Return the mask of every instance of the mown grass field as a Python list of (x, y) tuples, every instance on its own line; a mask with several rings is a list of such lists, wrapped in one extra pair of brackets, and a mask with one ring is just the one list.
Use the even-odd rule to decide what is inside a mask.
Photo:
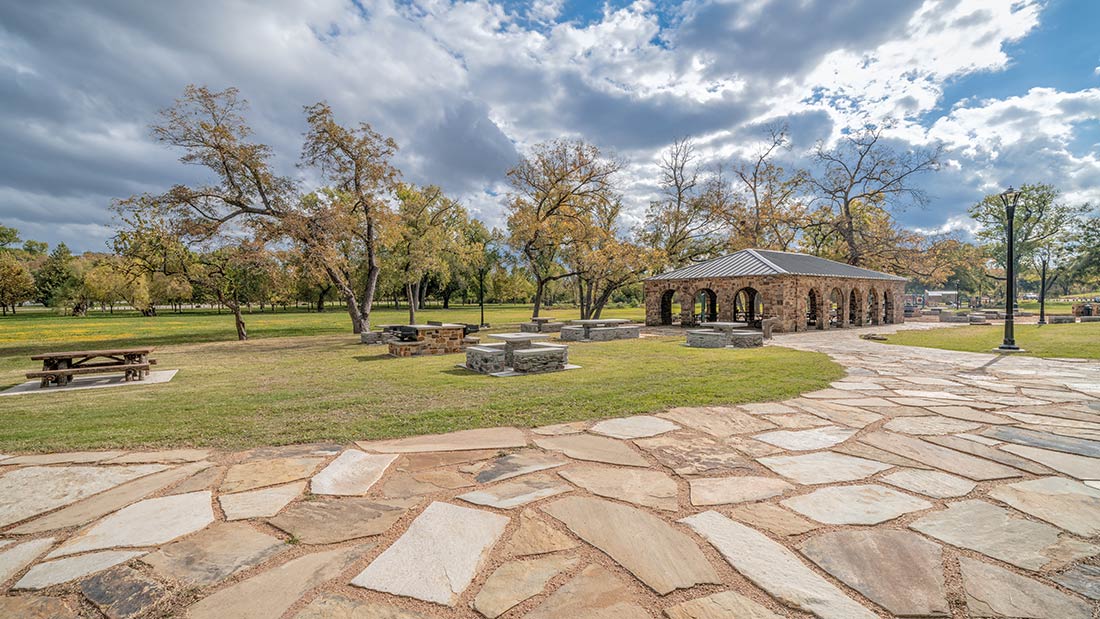
[[(676, 337), (571, 345), (569, 358), (584, 369), (537, 376), (503, 379), (481, 376), (455, 368), (462, 355), (400, 359), (388, 358), (383, 347), (359, 345), (343, 313), (255, 313), (247, 320), (252, 340), (236, 342), (231, 316), (205, 313), (165, 314), (152, 318), (116, 315), (78, 319), (41, 313), (0, 319), (0, 385), (9, 386), (24, 381), (23, 373), (38, 366), (28, 358), (36, 351), (156, 344), (159, 369), (179, 369), (177, 376), (168, 384), (0, 397), (0, 452), (122, 447), (210, 446), (229, 448), (328, 440), (339, 441), (394, 437), (500, 425), (529, 426), (657, 411), (668, 407), (775, 400), (822, 387), (841, 376), (843, 370), (824, 355), (774, 347), (744, 351), (689, 349)], [(497, 330), (510, 330), (531, 315), (529, 306), (487, 307), (487, 319)], [(476, 306), (448, 310), (427, 310), (419, 318), (477, 323)], [(383, 310), (373, 317), (378, 323), (403, 322), (404, 312)], [(611, 310), (607, 315), (640, 318), (641, 309)], [(575, 309), (544, 312), (559, 318), (575, 318)]]
[[(1025, 350), (1025, 354), (1041, 357), (1100, 359), (1100, 323), (1076, 323), (1059, 325), (1016, 324), (1014, 330), (1016, 344)], [(887, 343), (974, 352), (989, 352), (1003, 341), (1003, 329), (1000, 324), (984, 326), (970, 326), (922, 331), (904, 331), (889, 335)]]

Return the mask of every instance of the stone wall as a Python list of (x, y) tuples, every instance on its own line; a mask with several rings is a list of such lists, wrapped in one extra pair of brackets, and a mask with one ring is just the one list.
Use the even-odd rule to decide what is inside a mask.
[[(707, 278), (680, 280), (649, 280), (644, 283), (646, 315), (646, 324), (651, 326), (669, 324), (667, 314), (662, 316), (663, 305), (669, 298), (680, 304), (679, 320), (682, 326), (696, 325), (699, 307), (695, 300), (699, 293), (706, 290), (714, 292), (718, 321), (735, 321), (735, 295), (745, 288), (758, 294), (763, 314), (754, 318), (776, 318), (775, 331), (784, 332), (834, 328), (827, 320), (817, 320), (815, 325), (808, 325), (806, 317), (810, 309), (810, 290), (814, 292), (815, 315), (822, 317), (830, 316), (832, 291), (839, 295), (838, 314), (842, 319), (835, 327), (861, 326), (904, 322), (903, 297), (905, 282), (892, 280), (786, 275), (766, 275), (728, 278)], [(854, 292), (856, 304), (850, 304)]]
[(483, 346), (471, 346), (466, 349), (466, 368), (484, 374), (491, 374), (505, 371), (507, 368), (505, 361), (505, 351), (503, 345), (487, 345)]
[(535, 346), (531, 348), (515, 351), (513, 355), (513, 368), (516, 372), (527, 373), (536, 373), (563, 370), (567, 362), (567, 348), (559, 346)]

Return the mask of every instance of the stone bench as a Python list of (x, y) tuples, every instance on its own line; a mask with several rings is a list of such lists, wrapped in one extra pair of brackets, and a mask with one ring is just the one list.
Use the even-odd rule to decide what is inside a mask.
[(734, 330), (729, 335), (729, 345), (736, 348), (742, 348), (759, 347), (763, 346), (763, 333), (758, 331), (738, 330)]
[(944, 323), (969, 323), (970, 321), (969, 315), (953, 315), (946, 312), (941, 312), (939, 315), (939, 322)]
[(582, 341), (584, 338), (584, 328), (580, 326), (564, 326), (560, 331), (560, 339), (564, 341)]
[(466, 368), (484, 374), (498, 373), (506, 370), (506, 355), (504, 345), (487, 344), (471, 346), (466, 349)]
[(512, 370), (521, 373), (537, 373), (563, 370), (568, 361), (568, 347), (554, 345), (540, 344), (535, 344), (531, 348), (516, 350), (512, 353), (513, 361)]
[(973, 313), (969, 314), (969, 324), (988, 324), (987, 318), (984, 313)]
[(1070, 324), (1076, 322), (1076, 317), (1072, 316), (1050, 316), (1047, 321), (1051, 324)]
[(409, 357), (421, 354), (427, 346), (426, 342), (420, 341), (407, 342), (401, 341), (388, 341), (388, 348), (389, 354), (395, 357)]
[(687, 333), (687, 346), (701, 348), (723, 348), (729, 345), (730, 340), (728, 333), (714, 330), (689, 330)]
[(632, 339), (640, 337), (640, 326), (616, 326), (614, 327), (600, 327), (590, 328), (589, 333), (589, 337), (590, 341), (610, 341), (620, 339)]
[(539, 323), (529, 322), (529, 323), (520, 323), (520, 332), (527, 333), (559, 333), (566, 323), (558, 322), (543, 322)]
[(1080, 322), (1084, 323), (1087, 322), (1100, 322), (1100, 316), (1080, 316)]

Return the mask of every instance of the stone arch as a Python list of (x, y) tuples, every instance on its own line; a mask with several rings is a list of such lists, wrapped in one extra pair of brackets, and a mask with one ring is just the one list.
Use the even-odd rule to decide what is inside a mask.
[[(705, 322), (709, 321), (713, 322), (718, 320), (718, 297), (715, 291), (710, 288), (700, 288), (695, 291), (692, 297), (692, 307), (693, 323), (698, 321)], [(695, 313), (695, 307), (696, 303), (700, 306), (700, 310), (698, 314)]]
[(845, 298), (842, 291), (839, 288), (835, 287), (829, 291), (825, 304), (826, 310), (826, 316), (829, 326), (840, 328), (844, 326), (844, 320)]
[(883, 302), (882, 306), (883, 316), (883, 324), (894, 324), (894, 297), (893, 292), (888, 289), (883, 292)]
[(763, 302), (762, 295), (754, 288), (746, 286), (736, 292), (733, 299), (733, 320), (750, 323), (750, 325), (756, 325), (763, 317)]
[(660, 325), (673, 325), (673, 305), (675, 300), (676, 290), (672, 289), (668, 289), (661, 293), (660, 302)]
[(863, 322), (863, 304), (860, 302), (862, 298), (861, 291), (857, 288), (853, 288), (849, 291), (848, 300), (848, 305), (847, 320), (849, 325), (854, 326), (862, 326)]
[(809, 288), (805, 295), (807, 305), (807, 309), (805, 317), (805, 324), (807, 328), (822, 328), (821, 324), (822, 322), (820, 313), (821, 305), (820, 295), (817, 290), (813, 288)]
[(866, 299), (868, 320), (864, 324), (877, 325), (881, 324), (882, 313), (880, 308), (881, 298), (877, 291), (874, 287), (870, 287)]

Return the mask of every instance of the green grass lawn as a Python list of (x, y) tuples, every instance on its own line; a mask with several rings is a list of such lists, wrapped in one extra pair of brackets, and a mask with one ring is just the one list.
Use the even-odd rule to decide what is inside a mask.
[[(1016, 324), (1015, 329), (1015, 338), (1017, 345), (1026, 350), (1026, 354), (1041, 357), (1081, 358), (1100, 359), (1100, 323), (1078, 323), (1074, 324), (1054, 325)], [(903, 331), (887, 336), (887, 343), (975, 352), (989, 352), (1003, 341), (1003, 328), (998, 324), (986, 326), (973, 326), (916, 331)]]
[[(668, 407), (776, 400), (823, 387), (844, 373), (824, 355), (774, 347), (744, 351), (688, 349), (681, 338), (657, 338), (571, 345), (570, 360), (584, 369), (529, 377), (493, 378), (456, 369), (462, 355), (400, 359), (389, 358), (381, 346), (361, 346), (348, 329), (346, 314), (255, 314), (248, 320), (252, 341), (235, 342), (231, 316), (193, 313), (145, 318), (130, 316), (75, 318), (30, 313), (0, 319), (0, 385), (8, 386), (24, 381), (23, 372), (38, 368), (28, 357), (36, 351), (153, 343), (159, 368), (181, 370), (169, 384), (0, 397), (0, 452), (122, 447), (210, 446), (232, 448), (326, 440), (339, 441), (392, 437), (501, 425), (529, 426), (657, 411)], [(530, 307), (512, 306), (487, 310), (487, 319), (495, 325), (522, 321), (530, 315)], [(421, 318), (477, 322), (477, 307), (424, 312)], [(377, 322), (401, 322), (402, 313), (389, 310), (375, 315)], [(639, 308), (607, 312), (613, 315), (640, 318)], [(576, 310), (545, 311), (545, 315), (571, 319)]]

